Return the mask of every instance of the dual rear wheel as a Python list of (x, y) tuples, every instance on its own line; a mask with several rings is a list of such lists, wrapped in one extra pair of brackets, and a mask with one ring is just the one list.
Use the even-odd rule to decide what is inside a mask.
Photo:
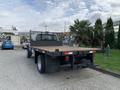
[(59, 60), (57, 60), (47, 55), (39, 55), (37, 59), (37, 66), (38, 72), (43, 73), (50, 73), (54, 72), (59, 71), (60, 67), (60, 65)]
[(39, 55), (38, 57), (37, 66), (38, 72), (43, 73), (45, 73), (45, 60), (43, 59), (43, 55)]

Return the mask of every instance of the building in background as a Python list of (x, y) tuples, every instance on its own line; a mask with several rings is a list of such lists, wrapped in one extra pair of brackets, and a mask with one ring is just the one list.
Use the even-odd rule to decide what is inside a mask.
[[(115, 33), (115, 38), (117, 38), (119, 28), (120, 20), (116, 20), (118, 21), (113, 21), (113, 25)], [(103, 25), (104, 29), (106, 25), (106, 24), (105, 22)]]
[(119, 27), (120, 21), (119, 19), (118, 21), (114, 21), (113, 23), (115, 34), (115, 38), (117, 38), (118, 34)]
[(19, 37), (18, 32), (16, 28), (15, 27), (9, 28), (4, 28), (0, 27), (0, 42), (1, 42), (6, 39), (8, 39), (12, 41), (15, 46), (19, 46), (20, 44), (20, 35)]

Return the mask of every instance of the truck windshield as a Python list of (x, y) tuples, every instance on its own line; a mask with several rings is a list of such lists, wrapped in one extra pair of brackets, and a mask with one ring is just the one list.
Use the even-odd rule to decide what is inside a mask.
[(44, 40), (51, 41), (57, 41), (57, 39), (56, 35), (46, 34), (38, 34), (36, 37), (36, 41), (40, 41), (43, 40), (46, 41)]

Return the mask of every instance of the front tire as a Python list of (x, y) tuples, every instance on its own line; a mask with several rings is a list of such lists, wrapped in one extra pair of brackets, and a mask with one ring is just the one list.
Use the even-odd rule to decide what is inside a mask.
[(1, 50), (4, 50), (3, 45), (1, 46)]
[(14, 47), (10, 48), (13, 50), (14, 50)]
[(38, 72), (43, 73), (45, 73), (45, 60), (43, 59), (43, 55), (39, 55), (38, 57), (37, 66)]
[(27, 50), (27, 58), (31, 58), (32, 54), (32, 49), (31, 51), (28, 47)]

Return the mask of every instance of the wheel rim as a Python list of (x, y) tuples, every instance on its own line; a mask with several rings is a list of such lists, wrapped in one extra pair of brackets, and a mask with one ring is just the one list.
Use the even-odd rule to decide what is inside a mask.
[(39, 55), (38, 57), (38, 63), (37, 64), (39, 72), (41, 69), (41, 60)]

